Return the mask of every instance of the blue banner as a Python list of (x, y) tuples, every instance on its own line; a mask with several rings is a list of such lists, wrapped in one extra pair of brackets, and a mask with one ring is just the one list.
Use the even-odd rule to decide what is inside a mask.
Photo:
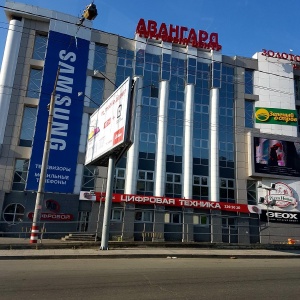
[(83, 110), (83, 99), (78, 97), (78, 92), (84, 92), (85, 88), (87, 65), (88, 61), (89, 41), (71, 36), (56, 32), (50, 31), (49, 36), (42, 81), (40, 98), (30, 164), (28, 174), (26, 190), (37, 190), (39, 182), (49, 112), (46, 106), (50, 103), (51, 95), (53, 91), (58, 67), (60, 68), (56, 89), (56, 95), (54, 113), (51, 135), (50, 151), (45, 184), (45, 192), (68, 193), (73, 193), (77, 162)]

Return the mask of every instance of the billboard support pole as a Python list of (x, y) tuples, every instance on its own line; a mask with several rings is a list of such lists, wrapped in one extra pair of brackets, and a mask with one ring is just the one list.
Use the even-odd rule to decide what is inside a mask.
[(53, 119), (54, 110), (55, 102), (56, 88), (60, 69), (58, 66), (53, 92), (52, 91), (49, 107), (49, 112), (47, 128), (46, 136), (41, 167), (40, 176), (34, 212), (30, 238), (30, 243), (37, 243), (39, 232), (39, 226), (41, 214), (42, 206), (44, 198), (44, 190), (47, 170), (49, 157), (50, 147), (51, 134)]
[(104, 217), (102, 230), (102, 234), (100, 250), (108, 250), (109, 229), (111, 212), (112, 200), (113, 189), (114, 179), (115, 166), (116, 158), (113, 154), (109, 158), (108, 168), (107, 179), (106, 196), (105, 200)]

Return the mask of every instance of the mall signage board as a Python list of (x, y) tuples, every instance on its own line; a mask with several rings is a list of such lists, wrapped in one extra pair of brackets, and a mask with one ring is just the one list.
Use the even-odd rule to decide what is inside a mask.
[(297, 110), (292, 110), (273, 108), (269, 108), (257, 107), (255, 110), (255, 115), (256, 123), (274, 124), (283, 125), (297, 126), (298, 124)]
[[(177, 198), (164, 197), (150, 196), (127, 194), (113, 194), (112, 203), (127, 203), (149, 205), (160, 205), (172, 207), (178, 207), (193, 208), (213, 210), (226, 211), (234, 212), (239, 213), (249, 213), (260, 214), (261, 210), (258, 205), (250, 205), (233, 203), (215, 202), (204, 200), (197, 200)], [(89, 197), (85, 194), (89, 192), (80, 192), (80, 200), (100, 201), (105, 201), (105, 193), (95, 192), (96, 198), (88, 199)]]
[(164, 23), (159, 24), (155, 21), (151, 20), (145, 21), (144, 19), (140, 19), (137, 25), (136, 30), (136, 34), (142, 38), (146, 38), (160, 40), (165, 42), (177, 44), (185, 46), (190, 46), (202, 49), (221, 51), (222, 47), (219, 43), (218, 38), (218, 33), (209, 33), (204, 30), (197, 30), (183, 26), (173, 25), (172, 24), (168, 25)]
[(117, 157), (125, 143), (130, 143), (128, 135), (129, 126), (130, 126), (129, 114), (131, 107), (131, 89), (130, 85), (131, 81), (129, 76), (120, 86), (101, 106), (90, 118), (90, 121), (86, 153), (85, 164), (93, 164), (107, 166), (108, 156), (113, 153)]

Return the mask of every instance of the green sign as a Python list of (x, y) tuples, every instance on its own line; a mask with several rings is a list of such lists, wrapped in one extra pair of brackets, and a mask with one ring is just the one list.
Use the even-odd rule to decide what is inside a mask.
[(255, 115), (256, 123), (276, 124), (283, 125), (297, 126), (298, 117), (297, 116), (297, 111), (295, 110), (291, 110), (272, 108), (265, 108), (257, 107), (256, 110)]

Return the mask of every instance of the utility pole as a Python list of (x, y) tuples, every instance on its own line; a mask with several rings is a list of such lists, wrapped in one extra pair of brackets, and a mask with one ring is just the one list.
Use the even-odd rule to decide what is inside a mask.
[(54, 110), (55, 102), (56, 88), (60, 69), (58, 66), (53, 92), (52, 91), (49, 107), (49, 112), (47, 128), (46, 136), (42, 161), (40, 176), (36, 200), (32, 226), (30, 239), (30, 243), (37, 243), (38, 239), (39, 231), (39, 225), (41, 216), (41, 212), (44, 198), (44, 190), (47, 170), (49, 157), (50, 148), (51, 134), (53, 119)]

